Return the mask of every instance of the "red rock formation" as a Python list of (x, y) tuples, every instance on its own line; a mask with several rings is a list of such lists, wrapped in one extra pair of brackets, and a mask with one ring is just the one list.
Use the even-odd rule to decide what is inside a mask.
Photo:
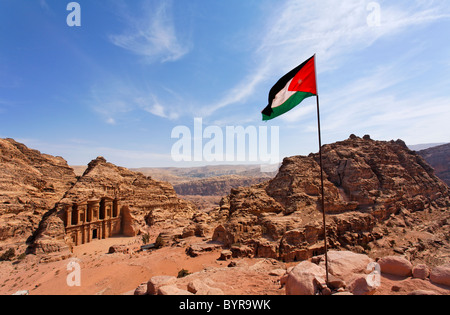
[[(357, 202), (360, 209), (366, 207), (371, 210), (374, 215), (383, 219), (403, 208), (413, 211), (425, 209), (432, 206), (439, 207), (445, 206), (448, 199), (448, 188), (440, 179), (435, 176), (432, 168), (417, 154), (407, 148), (402, 140), (386, 142), (372, 140), (367, 136), (363, 139), (351, 135), (350, 139), (323, 146), (323, 166), (329, 180), (337, 187), (342, 189), (347, 199)], [(318, 161), (318, 154), (313, 156)]]
[[(360, 252), (371, 242), (382, 237), (382, 233), (373, 229), (395, 214), (403, 213), (407, 216), (417, 211), (444, 211), (447, 216), (450, 203), (448, 188), (440, 179), (435, 176), (431, 167), (418, 155), (410, 151), (401, 140), (388, 142), (371, 140), (368, 136), (360, 138), (353, 135), (347, 140), (323, 146), (323, 157), (325, 177), (325, 206), (327, 215), (327, 230), (331, 247), (354, 248), (359, 245)], [(213, 240), (223, 242), (225, 246), (240, 244), (251, 246), (254, 256), (279, 258), (288, 261), (306, 259), (324, 251), (323, 242), (323, 231), (320, 204), (320, 171), (317, 154), (312, 154), (308, 157), (300, 156), (285, 158), (277, 176), (269, 182), (249, 187), (232, 190), (231, 194), (223, 199), (218, 213), (226, 215), (228, 219), (215, 230)]]
[(64, 194), (76, 181), (76, 176), (63, 158), (42, 154), (38, 151), (27, 148), (26, 146), (11, 139), (0, 139), (0, 239), (3, 245), (10, 244), (16, 246), (24, 246), (26, 240), (38, 226), (44, 213), (52, 208), (62, 198)]

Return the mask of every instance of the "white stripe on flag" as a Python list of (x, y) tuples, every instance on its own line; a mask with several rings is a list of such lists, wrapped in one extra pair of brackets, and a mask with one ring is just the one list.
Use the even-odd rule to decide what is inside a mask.
[(271, 109), (272, 108), (278, 107), (280, 106), (287, 101), (290, 97), (296, 93), (296, 91), (290, 91), (288, 90), (290, 85), (292, 81), (292, 79), (291, 79), (284, 88), (277, 93), (272, 103)]

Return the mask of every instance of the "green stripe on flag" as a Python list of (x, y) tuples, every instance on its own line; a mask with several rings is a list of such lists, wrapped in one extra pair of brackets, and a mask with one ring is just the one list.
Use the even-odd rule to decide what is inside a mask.
[(263, 114), (263, 121), (267, 121), (275, 118), (289, 111), (298, 105), (305, 99), (312, 96), (315, 96), (315, 94), (307, 92), (297, 92), (293, 95), (281, 105), (272, 109), (273, 111), (271, 115), (269, 116)]

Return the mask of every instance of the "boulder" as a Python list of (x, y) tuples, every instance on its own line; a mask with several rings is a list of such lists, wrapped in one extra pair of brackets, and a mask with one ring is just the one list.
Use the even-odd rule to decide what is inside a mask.
[(412, 274), (414, 278), (416, 278), (424, 280), (428, 278), (430, 274), (430, 271), (428, 267), (424, 264), (420, 264), (416, 266), (415, 265), (412, 271)]
[[(339, 278), (345, 279), (353, 274), (358, 273), (365, 273), (368, 266), (373, 260), (369, 257), (367, 255), (354, 253), (349, 251), (334, 251), (330, 250), (328, 253), (328, 263), (329, 273)], [(325, 260), (323, 255), (319, 265), (325, 268)]]
[(252, 257), (253, 255), (253, 251), (252, 247), (245, 245), (237, 244), (239, 245), (233, 245), (230, 249), (234, 258), (245, 257)]
[(413, 267), (410, 261), (405, 258), (401, 256), (387, 256), (380, 259), (378, 263), (380, 266), (382, 274), (383, 273), (400, 276), (407, 277), (411, 276)]
[(147, 283), (147, 294), (150, 295), (154, 295), (158, 294), (158, 291), (160, 287), (171, 284), (175, 282), (177, 278), (173, 276), (153, 276)]
[(367, 276), (365, 275), (359, 275), (349, 284), (348, 289), (353, 295), (372, 295), (376, 292), (376, 287), (370, 284), (367, 280)]
[(127, 253), (128, 251), (128, 247), (125, 245), (113, 245), (109, 248), (108, 252), (109, 254), (116, 253)]
[(269, 274), (271, 276), (282, 277), (286, 274), (286, 270), (284, 269), (278, 268), (280, 269), (275, 269), (270, 271)]
[(174, 285), (165, 285), (158, 288), (158, 295), (192, 295), (192, 293), (188, 291), (181, 289)]
[(223, 260), (225, 261), (232, 258), (232, 252), (229, 250), (223, 250), (221, 253), (219, 260)]
[(326, 277), (326, 273), (325, 269), (319, 266), (308, 261), (303, 261), (293, 268), (288, 275), (285, 288), (286, 290), (286, 295), (314, 295), (318, 292), (319, 288), (319, 284), (324, 283)]
[(141, 284), (135, 289), (134, 294), (135, 295), (146, 295), (147, 293), (147, 283), (143, 283)]
[(331, 288), (335, 290), (337, 290), (341, 288), (345, 288), (347, 285), (345, 281), (337, 277), (332, 274), (329, 274), (328, 285)]
[(192, 257), (196, 257), (201, 254), (207, 252), (211, 252), (215, 250), (219, 249), (223, 246), (222, 245), (214, 242), (205, 242), (201, 243), (198, 243), (190, 245), (186, 250), (186, 254)]
[(224, 295), (223, 291), (221, 289), (210, 287), (210, 286), (199, 279), (195, 279), (190, 282), (189, 282), (187, 286), (187, 290), (192, 293), (198, 295)]
[(450, 264), (446, 264), (446, 265), (439, 266), (432, 269), (430, 276), (430, 280), (434, 283), (443, 285), (450, 286)]

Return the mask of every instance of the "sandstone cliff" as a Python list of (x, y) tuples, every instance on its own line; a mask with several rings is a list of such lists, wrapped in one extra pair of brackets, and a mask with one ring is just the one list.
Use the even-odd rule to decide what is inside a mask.
[[(323, 150), (324, 162), (324, 169), (330, 181), (337, 187), (341, 188), (348, 199), (357, 202), (360, 209), (367, 207), (376, 216), (383, 219), (403, 208), (413, 211), (426, 209), (432, 206), (437, 208), (446, 206), (448, 198), (448, 187), (434, 174), (434, 170), (417, 154), (407, 148), (402, 140), (387, 142), (371, 140), (367, 135), (364, 140), (352, 135), (351, 139), (324, 146)], [(313, 156), (318, 162), (318, 154)]]
[(422, 156), (434, 169), (437, 176), (443, 180), (446, 184), (450, 186), (450, 143), (442, 145), (419, 151), (418, 154)]
[[(387, 239), (389, 233), (397, 230), (389, 229), (387, 225), (403, 228), (402, 233), (408, 228), (413, 232), (423, 232), (435, 224), (442, 244), (441, 249), (433, 248), (435, 239), (430, 241), (429, 250), (435, 250), (440, 257), (450, 254), (449, 240), (446, 234), (450, 224), (449, 209), (450, 204), (448, 187), (434, 175), (433, 170), (418, 154), (409, 150), (401, 140), (388, 142), (371, 140), (368, 136), (361, 138), (352, 135), (349, 139), (322, 147), (325, 178), (325, 210), (327, 214), (327, 230), (330, 246), (336, 248), (344, 248), (356, 251), (365, 251)], [(230, 194), (222, 200), (217, 216), (226, 218), (225, 222), (217, 227), (214, 232), (213, 240), (222, 242), (234, 251), (258, 257), (267, 257), (281, 259), (286, 261), (303, 260), (323, 252), (323, 231), (320, 202), (320, 168), (318, 162), (318, 154), (312, 154), (308, 157), (300, 156), (285, 158), (277, 176), (266, 183), (232, 190)], [(411, 248), (419, 249), (424, 253), (424, 248), (409, 244)], [(386, 246), (390, 251), (394, 249), (393, 241)], [(411, 237), (411, 243), (418, 240)], [(402, 237), (407, 240), (406, 234)]]
[(76, 181), (76, 176), (63, 158), (42, 154), (38, 151), (27, 148), (26, 146), (11, 139), (0, 139), (0, 240), (4, 248), (15, 243), (15, 246), (24, 245), (26, 240), (38, 226), (43, 214), (50, 209), (62, 198), (64, 194)]

